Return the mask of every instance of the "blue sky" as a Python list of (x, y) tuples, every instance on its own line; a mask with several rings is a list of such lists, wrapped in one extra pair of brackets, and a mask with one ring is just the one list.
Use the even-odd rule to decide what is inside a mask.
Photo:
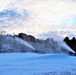
[[(56, 35), (59, 36), (61, 35), (64, 37), (68, 35), (68, 36), (73, 35), (75, 36), (76, 35), (75, 31), (76, 32), (75, 28), (76, 26), (76, 0), (1, 0), (0, 3), (0, 25), (1, 31), (5, 30), (6, 31), (12, 33), (27, 32), (25, 33), (36, 35), (34, 36), (40, 37), (40, 35), (48, 34), (49, 36), (49, 32), (53, 32), (50, 34), (55, 34), (55, 30), (56, 32), (57, 30)], [(62, 32), (64, 32), (64, 34), (62, 35)], [(70, 27), (70, 31), (69, 29)]]

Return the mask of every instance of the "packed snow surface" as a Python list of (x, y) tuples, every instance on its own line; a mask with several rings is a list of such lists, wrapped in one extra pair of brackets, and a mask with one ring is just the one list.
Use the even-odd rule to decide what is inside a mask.
[(71, 56), (64, 54), (43, 54), (29, 53), (3, 53), (5, 54), (0, 54), (0, 75), (76, 75), (76, 70), (75, 72), (76, 68), (76, 57)]

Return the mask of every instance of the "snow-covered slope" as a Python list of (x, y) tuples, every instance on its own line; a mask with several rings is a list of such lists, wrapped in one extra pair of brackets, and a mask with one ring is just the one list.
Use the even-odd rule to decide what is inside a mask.
[(41, 55), (43, 54), (28, 53), (15, 53), (11, 54), (13, 53), (9, 54), (11, 53), (7, 54), (7, 53), (5, 54), (0, 54), (0, 75), (76, 75), (76, 70), (75, 72), (76, 68), (76, 62), (75, 64), (76, 60), (76, 57), (69, 56), (65, 54), (45, 54)]

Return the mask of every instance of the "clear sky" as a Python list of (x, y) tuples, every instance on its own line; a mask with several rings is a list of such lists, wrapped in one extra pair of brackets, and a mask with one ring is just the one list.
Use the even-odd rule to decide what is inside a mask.
[(69, 36), (74, 36), (76, 35), (75, 31), (76, 33), (76, 0), (0, 0), (0, 26), (1, 30), (0, 31), (3, 31), (4, 30), (8, 32), (8, 34), (10, 30), (10, 33), (15, 33), (24, 32), (30, 34), (32, 34), (37, 37), (41, 37), (44, 38), (44, 36), (51, 37), (64, 37), (68, 35)]

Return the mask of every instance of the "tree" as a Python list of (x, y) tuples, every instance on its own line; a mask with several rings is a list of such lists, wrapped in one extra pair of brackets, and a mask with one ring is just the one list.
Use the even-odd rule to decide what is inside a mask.
[(28, 35), (28, 39), (29, 38), (31, 42), (35, 42), (35, 40), (36, 40), (34, 36), (30, 35)]
[(1, 30), (0, 35), (4, 35), (2, 36), (6, 35), (6, 31), (2, 31)]
[(69, 41), (69, 37), (67, 37), (63, 40), (66, 42)]

